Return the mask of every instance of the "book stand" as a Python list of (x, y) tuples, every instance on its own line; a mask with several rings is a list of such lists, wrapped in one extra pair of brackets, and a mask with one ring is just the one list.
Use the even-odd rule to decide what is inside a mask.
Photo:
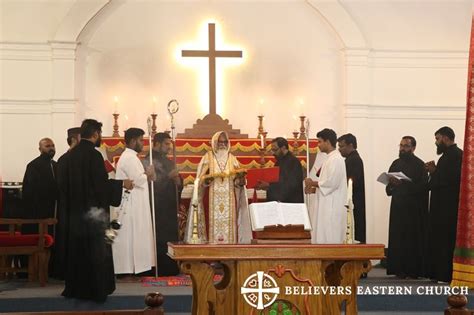
[(304, 225), (293, 225), (273, 225), (264, 227), (263, 231), (255, 231), (255, 238), (250, 242), (253, 244), (311, 244), (311, 235), (310, 231), (304, 230)]

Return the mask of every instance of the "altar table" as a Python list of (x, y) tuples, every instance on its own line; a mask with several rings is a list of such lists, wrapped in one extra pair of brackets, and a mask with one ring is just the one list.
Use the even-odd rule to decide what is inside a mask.
[[(361, 274), (371, 269), (370, 260), (384, 259), (384, 244), (324, 245), (293, 244), (289, 245), (254, 245), (246, 244), (224, 245), (168, 243), (168, 255), (175, 260), (179, 261), (182, 272), (191, 276), (193, 288), (192, 314), (270, 314), (270, 310), (277, 310), (276, 314), (341, 314), (342, 305), (344, 301), (346, 314), (357, 314), (357, 286)], [(216, 270), (224, 271), (220, 282), (214, 282)]]

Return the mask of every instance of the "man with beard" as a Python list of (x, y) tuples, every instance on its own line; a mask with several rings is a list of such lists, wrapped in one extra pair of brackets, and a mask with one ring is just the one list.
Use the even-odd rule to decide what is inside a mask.
[(389, 168), (389, 172), (402, 172), (411, 180), (400, 180), (391, 176), (386, 189), (387, 196), (392, 196), (390, 210), (389, 233), (388, 253), (387, 258), (387, 274), (403, 278), (409, 277), (416, 278), (424, 275), (423, 257), (425, 240), (425, 233), (426, 229), (425, 224), (427, 213), (428, 192), (426, 188), (428, 177), (424, 167), (424, 162), (413, 154), (416, 148), (416, 141), (414, 137), (410, 136), (405, 136), (400, 140), (399, 151), (399, 158), (395, 160)]
[[(22, 191), (24, 209), (23, 218), (33, 219), (54, 218), (56, 214), (57, 189), (56, 176), (56, 163), (53, 159), (55, 152), (55, 146), (53, 141), (48, 138), (44, 138), (39, 141), (39, 146), (40, 156), (36, 158), (28, 164), (24, 175)], [(38, 225), (23, 225), (22, 232), (26, 234), (34, 234), (38, 232)], [(49, 233), (53, 235), (53, 226), (49, 226)]]
[[(250, 220), (248, 210), (248, 203), (244, 178), (238, 172), (241, 166), (235, 156), (230, 153), (230, 141), (226, 132), (221, 131), (214, 134), (211, 140), (212, 150), (205, 154), (198, 165), (193, 195), (188, 215), (188, 220), (185, 235), (186, 242), (192, 242), (193, 233), (194, 209), (193, 205), (197, 207), (198, 238), (207, 241), (212, 244), (224, 244), (249, 243), (251, 237)], [(208, 193), (208, 236), (206, 232), (205, 206), (203, 202), (206, 193)]]
[[(167, 133), (161, 132), (156, 134), (153, 139), (153, 164), (156, 175), (154, 182), (154, 194), (155, 214), (156, 242), (156, 247), (158, 271), (158, 276), (173, 276), (179, 273), (178, 264), (167, 255), (167, 242), (178, 242), (178, 208), (180, 197), (183, 187), (183, 182), (174, 163), (166, 156), (171, 153), (173, 144), (170, 135)], [(150, 165), (149, 155), (142, 161), (145, 166)]]
[(153, 232), (149, 198), (148, 182), (154, 179), (154, 169), (149, 167), (145, 170), (137, 154), (143, 150), (143, 140), (144, 130), (137, 128), (130, 128), (125, 131), (125, 137), (126, 149), (121, 155), (117, 164), (116, 175), (116, 179), (128, 179), (133, 181), (134, 185), (134, 189), (130, 192), (125, 192), (126, 196), (119, 208), (115, 208), (115, 214), (117, 219), (122, 225), (114, 242), (112, 247), (113, 251), (114, 269), (116, 274), (136, 274), (150, 270), (155, 264), (154, 253)]
[(281, 137), (277, 137), (272, 140), (271, 146), (271, 150), (277, 161), (275, 165), (279, 167), (279, 181), (275, 183), (269, 183), (262, 181), (258, 182), (256, 189), (265, 190), (267, 191), (267, 201), (277, 201), (287, 203), (304, 203), (303, 186), (303, 170), (300, 161), (290, 152), (287, 140)]
[(92, 119), (85, 119), (81, 126), (81, 142), (70, 152), (64, 172), (59, 183), (61, 190), (66, 191), (65, 205), (69, 211), (68, 220), (68, 230), (66, 236), (66, 264), (65, 287), (62, 295), (68, 298), (90, 299), (102, 303), (115, 289), (115, 282), (111, 246), (105, 242), (105, 231), (109, 225), (109, 205), (118, 206), (122, 198), (122, 187), (129, 190), (133, 188), (133, 180), (113, 180), (108, 178), (102, 155), (96, 149), (101, 144), (102, 123)]
[(351, 179), (353, 188), (352, 199), (354, 206), (353, 212), (354, 216), (354, 238), (361, 243), (366, 243), (366, 226), (365, 203), (365, 194), (364, 171), (363, 162), (357, 150), (357, 140), (355, 136), (349, 133), (341, 136), (337, 139), (339, 152), (345, 158), (346, 174), (348, 180)]
[[(55, 241), (51, 253), (51, 276), (55, 278), (63, 280), (65, 272), (65, 236), (68, 229), (67, 222), (68, 208), (67, 210), (65, 201), (67, 192), (61, 189), (64, 187), (59, 186), (59, 195), (57, 207), (57, 219), (58, 221), (55, 228)], [(58, 159), (57, 166), (57, 179), (58, 183), (61, 182), (61, 176), (66, 172), (67, 162), (71, 150), (76, 147), (80, 140), (80, 127), (67, 129), (67, 142), (70, 148)]]
[(455, 133), (450, 127), (443, 127), (435, 132), (435, 136), (438, 155), (442, 154), (437, 165), (432, 160), (426, 164), (426, 168), (430, 174), (430, 178), (428, 186), (431, 191), (429, 220), (430, 224), (429, 231), (429, 235), (430, 239), (428, 247), (429, 252), (428, 269), (428, 276), (435, 281), (448, 282), (452, 281), (452, 270), (453, 254), (455, 246), (457, 225), (457, 218), (460, 188), (462, 159), (463, 151), (456, 146), (455, 141)]
[(319, 151), (327, 154), (327, 159), (323, 162), (318, 180), (315, 181), (309, 177), (305, 179), (305, 193), (316, 193), (317, 198), (317, 202), (309, 211), (317, 213), (311, 217), (316, 221), (312, 223), (313, 228), (312, 239), (319, 244), (343, 244), (346, 235), (347, 225), (347, 211), (345, 206), (347, 202), (347, 185), (346, 170), (344, 160), (340, 154), (336, 149), (337, 135), (333, 130), (326, 128), (317, 133)]

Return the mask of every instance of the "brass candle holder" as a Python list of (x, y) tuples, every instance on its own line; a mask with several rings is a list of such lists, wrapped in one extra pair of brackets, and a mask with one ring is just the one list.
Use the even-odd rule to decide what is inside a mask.
[(259, 115), (257, 116), (259, 121), (258, 132), (258, 137), (261, 137), (259, 136), (264, 134), (263, 133), (267, 134), (266, 133), (264, 130), (263, 124), (263, 120), (264, 116), (263, 115)]
[(192, 205), (193, 209), (193, 222), (192, 233), (191, 242), (189, 243), (195, 244), (199, 244), (200, 242), (198, 232), (198, 222), (197, 224), (198, 216), (198, 206), (195, 204)]
[(293, 134), (294, 139), (293, 144), (293, 151), (295, 155), (298, 152), (299, 148), (298, 137), (299, 133), (298, 131), (294, 131)]
[(114, 120), (113, 131), (112, 137), (120, 137), (119, 133), (119, 129), (118, 122), (119, 113), (113, 113)]
[(300, 131), (299, 139), (306, 139), (306, 136), (305, 121), (306, 116), (299, 116), (301, 122)]

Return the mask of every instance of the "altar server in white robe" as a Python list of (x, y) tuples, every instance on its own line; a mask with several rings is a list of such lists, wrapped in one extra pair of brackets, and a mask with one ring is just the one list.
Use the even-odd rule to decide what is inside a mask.
[(114, 209), (114, 215), (122, 225), (112, 246), (115, 274), (135, 274), (150, 270), (154, 265), (154, 256), (155, 248), (153, 242), (153, 233), (148, 184), (154, 177), (154, 173), (153, 166), (145, 170), (137, 154), (143, 150), (143, 140), (144, 130), (137, 128), (128, 128), (125, 133), (126, 148), (120, 157), (117, 166), (116, 175), (116, 179), (130, 179), (134, 181), (134, 189), (128, 193), (124, 194), (120, 207)]
[(316, 222), (313, 228), (315, 231), (315, 242), (319, 244), (342, 244), (345, 238), (347, 223), (347, 211), (345, 207), (347, 199), (347, 184), (345, 164), (344, 159), (336, 149), (337, 137), (336, 133), (330, 129), (324, 129), (317, 134), (319, 151), (327, 154), (327, 158), (322, 164), (317, 181), (310, 178), (305, 179), (305, 193), (316, 193)]
[[(314, 245), (316, 242), (317, 210), (319, 201), (317, 193), (305, 193), (305, 202), (307, 206), (312, 229), (311, 232), (311, 241)], [(322, 165), (327, 159), (327, 154), (323, 152), (318, 151), (314, 162), (309, 173), (309, 178), (315, 181), (319, 181), (319, 177), (321, 172)]]

